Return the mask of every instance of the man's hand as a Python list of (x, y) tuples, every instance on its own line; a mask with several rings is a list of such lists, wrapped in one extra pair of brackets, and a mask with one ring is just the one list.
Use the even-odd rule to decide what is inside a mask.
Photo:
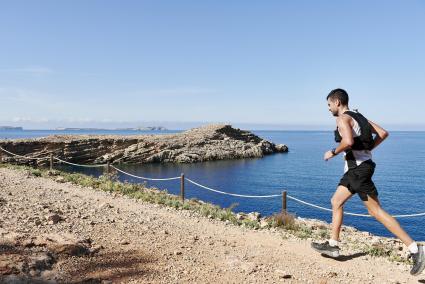
[(376, 136), (374, 140), (374, 149), (381, 143), (389, 136), (389, 133), (384, 129), (382, 127), (371, 121), (369, 121), (369, 123), (372, 127), (372, 132), (376, 134)]
[(335, 156), (330, 149), (329, 151), (327, 151), (324, 155), (324, 160), (327, 161)]

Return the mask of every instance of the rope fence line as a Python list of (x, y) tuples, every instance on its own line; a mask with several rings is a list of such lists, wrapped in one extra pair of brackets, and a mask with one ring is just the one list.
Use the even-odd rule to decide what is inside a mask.
[[(181, 180), (181, 197), (184, 202), (184, 182), (185, 180), (194, 185), (207, 190), (220, 194), (232, 196), (236, 197), (249, 198), (271, 198), (282, 197), (283, 199), (282, 207), (286, 212), (286, 198), (290, 199), (301, 204), (325, 211), (332, 212), (332, 209), (327, 208), (316, 205), (302, 200), (286, 194), (286, 191), (283, 191), (282, 194), (265, 195), (245, 195), (226, 192), (222, 191), (203, 185), (188, 178), (183, 174), (179, 177), (163, 178), (151, 178), (134, 175), (130, 173), (124, 171), (108, 163), (107, 164), (91, 165), (85, 165), (74, 163), (69, 162), (52, 156), (52, 154), (50, 155), (51, 167), (52, 168), (52, 160), (54, 159), (62, 163), (80, 167), (94, 168), (95, 167), (107, 167), (109, 173), (110, 167), (121, 173), (130, 176), (134, 178), (153, 181), (160, 181)], [(47, 160), (47, 157), (37, 158), (33, 158), (20, 155), (11, 152), (4, 149), (5, 148), (0, 147), (0, 150), (10, 155), (30, 160)], [(414, 217), (425, 216), (425, 212), (421, 213), (409, 214), (395, 215), (391, 215), (395, 218), (401, 218)], [(348, 212), (344, 212), (345, 215), (348, 215), (360, 217), (372, 217), (371, 215)]]
[[(304, 201), (288, 195), (288, 198), (305, 205), (319, 209), (327, 211), (332, 212), (332, 209), (326, 208), (310, 203)], [(399, 218), (416, 217), (425, 216), (425, 212), (422, 213), (410, 214), (394, 215), (390, 215), (395, 218)], [(372, 217), (371, 215), (365, 214), (361, 214), (348, 212), (344, 212), (345, 215), (348, 215), (362, 217)]]
[(254, 198), (272, 198), (279, 197), (283, 196), (281, 194), (269, 195), (245, 195), (230, 193), (217, 190), (200, 184), (188, 178), (186, 178), (187, 181), (197, 186), (208, 190), (214, 192), (221, 194), (233, 196), (237, 197)]
[(110, 167), (123, 174), (139, 179), (155, 181), (165, 181), (181, 179), (181, 177), (162, 178), (151, 178), (134, 175), (132, 174), (119, 169), (111, 165)]
[(78, 164), (62, 160), (56, 157), (52, 158), (54, 159), (62, 163), (63, 163), (75, 166), (90, 168), (94, 168), (103, 167), (107, 166), (109, 164), (102, 164), (92, 165), (88, 165)]
[(10, 155), (30, 160), (43, 160), (48, 159), (44, 157), (40, 158), (36, 158), (28, 157), (21, 155), (13, 153), (1, 147), (0, 146), (0, 150), (1, 150)]
[[(307, 202), (296, 198), (289, 195), (287, 195), (288, 198), (297, 202), (308, 206), (326, 211), (332, 212), (332, 209), (327, 208), (323, 207), (310, 203)], [(362, 214), (347, 212), (344, 211), (344, 214), (347, 215), (362, 217), (373, 217), (370, 215), (366, 214)]]

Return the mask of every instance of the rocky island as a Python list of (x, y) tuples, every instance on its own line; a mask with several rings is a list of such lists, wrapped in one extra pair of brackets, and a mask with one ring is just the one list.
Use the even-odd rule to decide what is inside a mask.
[(171, 162), (184, 163), (190, 163), (217, 160), (249, 158), (258, 158), (269, 154), (288, 151), (288, 147), (282, 144), (276, 145), (257, 136), (250, 132), (234, 128), (229, 125), (210, 125), (192, 129), (181, 133), (164, 135), (146, 135), (124, 136), (102, 135), (55, 135), (41, 138), (0, 141), (0, 147), (16, 154), (32, 158), (44, 158), (39, 160), (29, 160), (3, 154), (3, 160), (23, 164), (46, 164), (49, 160), (50, 153), (61, 159), (76, 163), (89, 164), (102, 164), (107, 162), (114, 163), (118, 162), (129, 163), (167, 163)]

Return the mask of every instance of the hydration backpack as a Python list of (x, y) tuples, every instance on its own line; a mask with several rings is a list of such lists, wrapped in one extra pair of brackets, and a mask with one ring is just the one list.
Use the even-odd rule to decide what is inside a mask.
[[(344, 113), (355, 119), (358, 124), (360, 128), (360, 136), (354, 138), (354, 143), (351, 148), (351, 150), (372, 150), (374, 146), (374, 139), (372, 131), (372, 127), (368, 121), (361, 113), (353, 111), (347, 111)], [(341, 135), (339, 134), (338, 127), (335, 131), (335, 141), (339, 143), (342, 139)]]

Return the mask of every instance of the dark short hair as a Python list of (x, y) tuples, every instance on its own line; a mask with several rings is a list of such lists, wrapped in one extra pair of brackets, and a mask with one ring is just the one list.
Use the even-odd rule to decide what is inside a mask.
[(348, 93), (344, 90), (339, 88), (331, 91), (328, 95), (326, 99), (328, 100), (329, 99), (332, 101), (339, 100), (342, 105), (348, 105), (349, 99)]

